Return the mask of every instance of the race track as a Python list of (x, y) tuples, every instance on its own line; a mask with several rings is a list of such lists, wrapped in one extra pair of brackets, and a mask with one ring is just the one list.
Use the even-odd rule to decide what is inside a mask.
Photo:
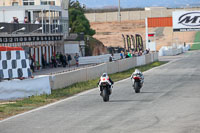
[(110, 98), (110, 102), (104, 102), (100, 96), (97, 88), (62, 101), (62, 102), (18, 116), (0, 122), (0, 133), (199, 133), (200, 131), (200, 55), (200, 51), (195, 52), (189, 52), (183, 55), (183, 58), (180, 58), (160, 67), (153, 69), (144, 73), (145, 78), (145, 82), (140, 94), (134, 93), (132, 86), (131, 80), (127, 79), (114, 84), (113, 92)]

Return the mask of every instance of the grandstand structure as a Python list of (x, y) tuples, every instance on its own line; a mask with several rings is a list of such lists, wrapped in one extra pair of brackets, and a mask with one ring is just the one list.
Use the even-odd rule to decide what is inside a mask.
[[(33, 57), (38, 64), (42, 65), (42, 55), (49, 64), (51, 61), (51, 56), (59, 52), (66, 54), (65, 50), (66, 52), (71, 50), (66, 50), (65, 45), (70, 37), (69, 36), (69, 25), (68, 4), (69, 0), (1, 0), (0, 3), (0, 46), (17, 47), (22, 47), (29, 55)], [(69, 48), (71, 47), (66, 47)]]

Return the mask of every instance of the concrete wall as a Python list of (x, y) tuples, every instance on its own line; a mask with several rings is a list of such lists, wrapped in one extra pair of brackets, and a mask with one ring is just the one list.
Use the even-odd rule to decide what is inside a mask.
[(86, 69), (80, 69), (78, 70), (72, 71), (64, 73), (53, 75), (52, 81), (53, 83), (52, 89), (64, 88), (65, 87), (73, 84), (79, 82), (85, 81), (87, 80), (86, 73)]
[(178, 47), (164, 46), (159, 50), (159, 56), (172, 56), (183, 53), (184, 52), (189, 50), (190, 49), (190, 45), (185, 45), (187, 46), (181, 45), (176, 46)]
[(107, 71), (109, 74), (113, 74), (114, 73), (119, 72), (119, 61), (115, 61), (113, 62), (108, 62), (107, 65)]
[(153, 60), (154, 61), (158, 61), (159, 59), (158, 53), (153, 53), (153, 57), (154, 55)]
[[(129, 58), (112, 62), (108, 62), (95, 66), (81, 69), (63, 73), (52, 75), (54, 76), (43, 76), (37, 77), (33, 79), (20, 80), (16, 80), (6, 81), (0, 82), (0, 99), (6, 100), (11, 99), (28, 97), (28, 96), (44, 94), (49, 94), (51, 93), (51, 89), (57, 89), (66, 87), (75, 83), (76, 83), (93, 79), (100, 77), (105, 71), (109, 74), (124, 71), (139, 65), (149, 63), (157, 60), (158, 58), (158, 53), (150, 53), (152, 54), (145, 55), (138, 57)], [(41, 84), (38, 83), (43, 83)]]
[[(109, 61), (109, 56), (110, 58), (111, 54), (106, 54), (104, 55), (92, 56), (80, 57), (79, 59), (79, 63), (80, 65), (91, 64), (97, 64), (107, 62)], [(114, 56), (112, 56), (112, 60), (119, 60), (120, 58), (120, 54), (114, 54)]]
[(141, 56), (140, 56), (136, 58), (137, 60), (137, 66), (145, 65), (146, 63), (145, 59), (145, 55)]
[[(137, 57), (133, 58), (135, 57), (131, 58), (124, 59), (119, 61), (119, 72), (121, 72), (127, 70), (136, 66), (137, 65), (136, 58)], [(138, 56), (137, 58), (139, 58)]]
[[(12, 2), (18, 2), (19, 7), (20, 6), (23, 6), (23, 0), (0, 0), (0, 6), (5, 6), (3, 5), (8, 6), (12, 6)], [(60, 0), (56, 0), (55, 2), (56, 6), (60, 6), (61, 5), (61, 1)], [(41, 5), (40, 2), (42, 0), (34, 0), (36, 6), (37, 5)]]
[(152, 62), (151, 58), (153, 57), (150, 55), (154, 55), (152, 54), (148, 54), (146, 55), (145, 56), (145, 64), (148, 64)]
[(87, 72), (86, 75), (87, 80), (96, 79), (94, 78), (100, 77), (103, 73), (107, 72), (107, 65), (108, 64), (105, 63), (95, 66), (87, 68), (86, 69)]
[(91, 67), (81, 69), (69, 72), (53, 75), (51, 81), (51, 88), (53, 89), (57, 89), (66, 87), (75, 83), (89, 80), (94, 79), (101, 76), (104, 72), (108, 72), (106, 73), (110, 74), (127, 70), (136, 66), (144, 65), (158, 60), (158, 53), (150, 53), (152, 54), (144, 55), (139, 57), (125, 58), (127, 59), (118, 60), (113, 62), (109, 62), (103, 63), (99, 65)]
[[(139, 11), (122, 11), (121, 14), (121, 21), (134, 20), (142, 20), (146, 18), (147, 17), (168, 17), (172, 16), (172, 12), (176, 10), (190, 10), (196, 11), (200, 10), (200, 8), (190, 8), (192, 9), (186, 8), (188, 9), (169, 9), (155, 10)], [(107, 12), (103, 13), (87, 13), (85, 14), (87, 18), (90, 22), (105, 22), (118, 21), (118, 12)]]
[(0, 100), (8, 100), (12, 99), (23, 98), (28, 97), (33, 95), (50, 94), (51, 94), (51, 89), (49, 76), (41, 76), (32, 79), (16, 80), (18, 79), (7, 81), (6, 80), (1, 82), (0, 83)]

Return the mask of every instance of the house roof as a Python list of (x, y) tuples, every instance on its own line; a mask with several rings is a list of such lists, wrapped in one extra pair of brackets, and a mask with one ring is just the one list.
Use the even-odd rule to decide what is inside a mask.
[(2, 6), (0, 7), (0, 11), (4, 11), (17, 10), (28, 10), (39, 11), (43, 10), (58, 11), (62, 11), (63, 10), (62, 7), (58, 6), (44, 5), (35, 5), (33, 6)]

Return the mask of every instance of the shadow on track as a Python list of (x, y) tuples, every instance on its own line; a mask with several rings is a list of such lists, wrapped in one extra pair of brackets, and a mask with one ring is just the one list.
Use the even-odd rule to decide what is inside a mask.
[(122, 102), (150, 102), (154, 100), (152, 99), (148, 99), (144, 100), (110, 100), (109, 102), (113, 103)]
[(142, 93), (165, 93), (163, 92), (139, 92)]

